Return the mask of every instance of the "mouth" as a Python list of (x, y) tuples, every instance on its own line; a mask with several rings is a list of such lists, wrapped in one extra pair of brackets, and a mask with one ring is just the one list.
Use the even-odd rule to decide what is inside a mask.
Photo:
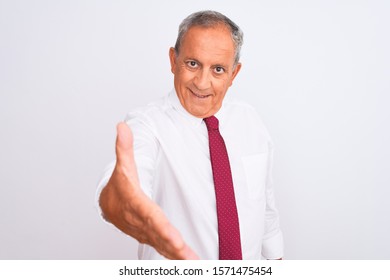
[(190, 89), (188, 90), (195, 96), (199, 98), (204, 99), (211, 96), (211, 94), (202, 95), (197, 93), (196, 93)]

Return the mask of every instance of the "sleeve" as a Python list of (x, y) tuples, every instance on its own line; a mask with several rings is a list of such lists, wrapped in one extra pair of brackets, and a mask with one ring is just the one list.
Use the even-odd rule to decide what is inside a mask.
[[(147, 196), (152, 197), (152, 187), (155, 167), (158, 151), (158, 143), (152, 129), (147, 123), (143, 117), (136, 113), (130, 113), (126, 116), (125, 121), (132, 130), (134, 154), (140, 185)], [(115, 167), (116, 161), (114, 160), (106, 167), (98, 184), (95, 199), (96, 207), (100, 215), (104, 219), (99, 202), (100, 195), (102, 191), (107, 184), (112, 174)]]
[(153, 189), (152, 189), (159, 149), (159, 144), (158, 140), (156, 136), (157, 134), (151, 123), (146, 116), (143, 116), (136, 113), (129, 113), (126, 117), (125, 121), (131, 129), (133, 134), (134, 155), (139, 179), (141, 188), (151, 199), (153, 194)]
[(280, 227), (279, 219), (279, 215), (276, 206), (274, 195), (273, 180), (272, 175), (273, 161), (274, 147), (271, 141), (270, 143), (269, 162), (267, 173), (266, 184), (266, 201), (265, 226), (265, 233), (263, 237), (262, 248), (262, 254), (264, 258), (269, 259), (278, 259), (283, 257), (283, 236)]

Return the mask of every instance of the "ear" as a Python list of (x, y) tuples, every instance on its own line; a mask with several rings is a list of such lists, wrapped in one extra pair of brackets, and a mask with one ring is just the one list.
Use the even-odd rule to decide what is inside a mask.
[(232, 85), (233, 81), (237, 75), (240, 70), (242, 65), (240, 64), (242, 63), (237, 63), (237, 64), (234, 69), (232, 74), (229, 87)]
[(174, 75), (176, 68), (176, 52), (174, 48), (172, 46), (169, 50), (169, 55), (171, 67), (171, 71)]

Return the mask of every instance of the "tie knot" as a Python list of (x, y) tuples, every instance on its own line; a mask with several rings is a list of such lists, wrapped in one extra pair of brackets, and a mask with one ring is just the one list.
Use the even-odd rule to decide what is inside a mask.
[(207, 127), (208, 131), (218, 130), (219, 124), (219, 123), (218, 119), (214, 116), (210, 116), (210, 117), (204, 119), (205, 122)]

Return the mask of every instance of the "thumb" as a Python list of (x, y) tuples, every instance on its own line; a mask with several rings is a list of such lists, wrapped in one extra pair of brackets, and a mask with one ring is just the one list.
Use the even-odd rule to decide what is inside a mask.
[(124, 122), (120, 122), (117, 126), (116, 152), (117, 165), (124, 173), (133, 177), (135, 176), (138, 181), (134, 158), (133, 143), (133, 136), (131, 130), (128, 125)]

